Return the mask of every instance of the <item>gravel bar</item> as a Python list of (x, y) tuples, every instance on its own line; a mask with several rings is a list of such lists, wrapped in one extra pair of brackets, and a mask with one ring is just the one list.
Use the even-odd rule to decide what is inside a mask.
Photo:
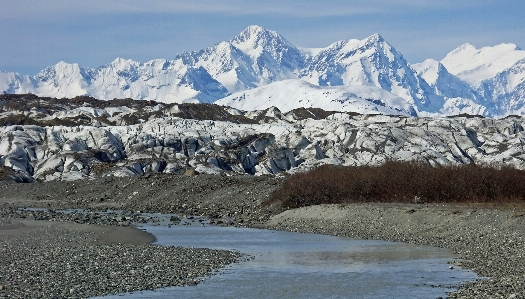
[[(215, 273), (219, 269), (234, 262), (240, 257), (240, 253), (228, 251), (197, 248), (167, 247), (148, 244), (109, 244), (100, 240), (96, 233), (59, 226), (48, 226), (26, 232), (12, 233), (6, 236), (0, 235), (0, 298), (83, 298), (141, 290), (150, 290), (163, 287), (174, 286), (195, 285), (205, 276)], [(1, 233), (21, 227), (14, 219), (2, 219), (0, 223)]]

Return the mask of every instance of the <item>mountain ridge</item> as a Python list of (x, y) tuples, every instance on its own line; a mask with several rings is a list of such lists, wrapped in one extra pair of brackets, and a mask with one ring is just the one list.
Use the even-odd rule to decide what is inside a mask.
[[(139, 100), (154, 100), (167, 103), (179, 103), (190, 102), (213, 103), (220, 99), (251, 89), (260, 88), (279, 81), (300, 79), (323, 88), (335, 86), (364, 86), (380, 88), (393, 95), (401, 98), (411, 105), (418, 116), (465, 114), (478, 114), (491, 117), (501, 117), (512, 114), (525, 115), (525, 100), (522, 96), (525, 90), (524, 51), (514, 44), (503, 44), (479, 49), (467, 43), (453, 50), (435, 66), (421, 71), (421, 64), (410, 65), (399, 51), (389, 44), (378, 32), (362, 40), (353, 39), (337, 41), (324, 48), (311, 49), (297, 47), (276, 32), (256, 25), (251, 25), (229, 41), (223, 41), (202, 50), (177, 54), (173, 60), (157, 59), (143, 63), (121, 58), (97, 68), (84, 68), (75, 63), (60, 62), (43, 70), (33, 77), (10, 72), (0, 72), (0, 93), (33, 93), (41, 96), (62, 97), (90, 96), (103, 100), (111, 100), (115, 98), (131, 98)], [(274, 90), (276, 98), (280, 90)]]

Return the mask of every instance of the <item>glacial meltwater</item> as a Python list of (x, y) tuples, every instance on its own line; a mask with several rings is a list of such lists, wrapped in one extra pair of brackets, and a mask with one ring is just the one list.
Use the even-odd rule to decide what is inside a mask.
[(156, 236), (157, 244), (169, 246), (204, 247), (218, 249), (236, 250), (252, 257), (232, 265), (205, 279), (195, 286), (165, 288), (152, 291), (141, 291), (99, 298), (211, 298), (428, 298), (445, 297), (447, 292), (455, 291), (460, 283), (477, 279), (476, 273), (455, 267), (448, 263), (456, 258), (450, 251), (439, 248), (382, 241), (360, 240), (322, 235), (294, 233), (268, 230), (213, 226), (198, 224), (190, 225), (156, 226), (148, 225), (140, 227)]

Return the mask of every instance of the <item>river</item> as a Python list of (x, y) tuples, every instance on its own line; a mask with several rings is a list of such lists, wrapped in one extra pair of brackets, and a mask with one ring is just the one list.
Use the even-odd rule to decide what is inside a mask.
[(140, 227), (156, 236), (157, 244), (169, 246), (204, 247), (218, 249), (236, 250), (247, 254), (250, 258), (232, 265), (205, 279), (196, 286), (166, 288), (153, 291), (144, 291), (97, 298), (178, 298), (430, 298), (445, 297), (447, 292), (455, 290), (460, 283), (467, 280), (475, 280), (478, 276), (471, 271), (453, 267), (448, 263), (457, 257), (445, 249), (394, 242), (355, 239), (322, 235), (285, 232), (268, 230), (212, 226), (206, 225), (194, 220), (184, 223), (189, 225), (157, 226), (147, 225)]

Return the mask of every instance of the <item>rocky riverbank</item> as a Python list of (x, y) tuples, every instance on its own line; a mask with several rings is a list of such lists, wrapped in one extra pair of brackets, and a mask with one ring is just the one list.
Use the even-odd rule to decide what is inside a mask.
[[(100, 224), (126, 228), (133, 222), (154, 222), (154, 220), (137, 212), (178, 213), (181, 218), (186, 215), (205, 215), (215, 224), (268, 228), (292, 231), (309, 232), (369, 239), (379, 239), (442, 247), (450, 249), (462, 258), (456, 264), (491, 278), (466, 284), (458, 291), (450, 294), (450, 298), (525, 298), (525, 212), (516, 209), (473, 206), (453, 206), (414, 204), (354, 204), (342, 206), (318, 206), (284, 211), (277, 206), (261, 207), (261, 203), (281, 184), (282, 179), (268, 176), (242, 176), (226, 177), (218, 175), (153, 175), (129, 178), (108, 177), (83, 181), (0, 185), (0, 218), (4, 219), (2, 232), (11, 230), (25, 221), (44, 220), (48, 223), (69, 223), (60, 227), (46, 227), (39, 231), (27, 232), (16, 237), (1, 238), (0, 253), (6, 257), (0, 273), (11, 273), (0, 278), (0, 299), (15, 288), (22, 290), (30, 283), (35, 286), (33, 296), (42, 298), (61, 297), (79, 298), (89, 296), (95, 282), (101, 280), (108, 293), (125, 291), (134, 280), (143, 288), (154, 288), (167, 282), (153, 279), (151, 271), (163, 269), (173, 274), (171, 285), (194, 283), (196, 276), (171, 270), (192, 271), (196, 268), (208, 270), (203, 275), (234, 260), (237, 256), (233, 253), (199, 250), (188, 252), (181, 248), (166, 248), (143, 244), (108, 244), (93, 232), (75, 229), (71, 223)], [(60, 261), (61, 274), (69, 266), (86, 270), (82, 281), (73, 281), (67, 290), (58, 290), (57, 285), (47, 285), (50, 293), (39, 287), (54, 275), (51, 265), (55, 260)], [(63, 214), (54, 209), (83, 208), (82, 212)], [(185, 260), (191, 263), (200, 262), (199, 266), (186, 266)], [(19, 210), (28, 207), (45, 208), (42, 210)], [(5, 281), (8, 277), (17, 283), (8, 285)], [(18, 290), (20, 298), (30, 296)], [(30, 248), (18, 253), (14, 248)], [(156, 258), (152, 260), (140, 260), (146, 256)], [(98, 265), (87, 263), (88, 259), (95, 261)], [(139, 277), (150, 277), (140, 283)], [(7, 262), (13, 258), (20, 258), (15, 262)], [(100, 267), (106, 262), (112, 267)], [(24, 273), (18, 268), (31, 270)], [(126, 268), (136, 264), (138, 268)]]
[[(278, 184), (279, 179), (271, 177), (225, 177), (217, 175), (153, 175), (128, 178), (110, 177), (69, 182), (37, 183), (24, 184), (0, 183), (0, 298), (84, 298), (92, 296), (172, 286), (195, 284), (203, 277), (239, 259), (240, 253), (217, 250), (158, 246), (146, 244), (155, 240), (149, 234), (125, 238), (134, 232), (145, 233), (130, 227), (133, 223), (154, 223), (159, 220), (140, 212), (178, 213), (183, 220), (185, 215), (207, 215), (214, 224), (246, 226), (250, 223), (262, 223), (273, 214), (269, 209), (260, 209), (260, 204)], [(78, 209), (82, 209), (63, 213), (58, 209)], [(169, 220), (175, 225), (181, 218), (175, 217)], [(109, 230), (116, 230), (112, 235)]]
[[(5, 219), (0, 219), (0, 298), (80, 298), (171, 286), (177, 286), (197, 284), (203, 276), (213, 274), (216, 270), (236, 261), (240, 257), (240, 253), (226, 251), (195, 248), (163, 247), (144, 243), (155, 239), (150, 236), (134, 236), (130, 230), (146, 234), (141, 231), (125, 227), (112, 232), (116, 228), (58, 222)], [(108, 238), (103, 235), (108, 231), (114, 235)], [(132, 234), (131, 238), (126, 238), (127, 234)]]
[(286, 211), (273, 217), (267, 224), (267, 228), (290, 231), (316, 233), (367, 239), (377, 239), (435, 246), (450, 249), (462, 258), (454, 263), (458, 266), (473, 270), (481, 276), (491, 278), (467, 283), (457, 291), (450, 294), (450, 298), (525, 298), (525, 212), (511, 209), (483, 208), (468, 206), (360, 204), (350, 204), (345, 206), (333, 205), (315, 206)]
[[(264, 222), (281, 210), (274, 207), (261, 208), (261, 204), (279, 186), (283, 179), (275, 176), (250, 176), (246, 175), (228, 176), (202, 174), (198, 175), (178, 175), (156, 174), (128, 178), (112, 177), (105, 177), (87, 180), (49, 182), (45, 183), (16, 184), (0, 182), (0, 208), (14, 209), (21, 208), (68, 209), (78, 208), (96, 211), (117, 210), (132, 211), (124, 217), (132, 217), (131, 221), (137, 221), (131, 212), (151, 212), (174, 213), (181, 215), (205, 215), (209, 217), (212, 224), (226, 225), (249, 226)], [(116, 219), (107, 219), (110, 223), (88, 222), (88, 223), (111, 224), (122, 222), (130, 224), (128, 220)], [(83, 220), (72, 220), (76, 222), (87, 223)]]

